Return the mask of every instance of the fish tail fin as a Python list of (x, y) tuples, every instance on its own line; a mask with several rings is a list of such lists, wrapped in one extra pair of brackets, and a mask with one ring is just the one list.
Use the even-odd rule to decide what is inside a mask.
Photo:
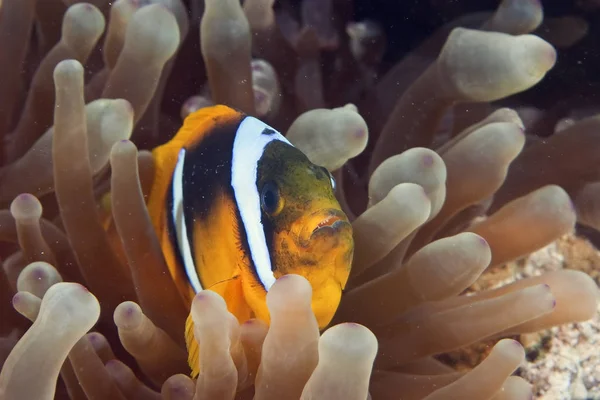
[(193, 379), (199, 375), (199, 346), (197, 341), (194, 335), (194, 323), (192, 318), (192, 314), (190, 313), (186, 321), (185, 335), (186, 345), (188, 353), (188, 364), (192, 371), (191, 376)]

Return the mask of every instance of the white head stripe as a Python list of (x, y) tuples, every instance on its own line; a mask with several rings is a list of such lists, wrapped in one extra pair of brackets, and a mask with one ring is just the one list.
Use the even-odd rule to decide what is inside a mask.
[[(252, 259), (258, 276), (264, 287), (268, 291), (275, 281), (261, 218), (260, 195), (256, 186), (258, 163), (264, 152), (265, 147), (274, 140), (279, 140), (291, 145), (289, 141), (279, 133), (256, 118), (247, 116), (240, 124), (234, 140), (232, 163), (232, 185), (247, 238)], [(266, 129), (270, 129), (274, 133), (266, 134), (261, 133)]]
[(188, 238), (184, 213), (183, 196), (183, 169), (186, 153), (185, 149), (181, 149), (178, 155), (178, 160), (174, 171), (172, 183), (173, 209), (171, 210), (179, 251), (182, 257), (186, 274), (195, 292), (198, 293), (202, 288), (194, 263), (191, 251), (190, 243)]

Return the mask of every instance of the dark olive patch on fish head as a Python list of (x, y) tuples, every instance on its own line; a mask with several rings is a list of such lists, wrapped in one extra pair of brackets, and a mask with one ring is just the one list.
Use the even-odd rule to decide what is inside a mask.
[(290, 224), (305, 213), (311, 211), (310, 207), (316, 199), (326, 199), (337, 202), (335, 198), (329, 173), (325, 168), (314, 164), (298, 149), (282, 141), (273, 141), (266, 146), (264, 153), (258, 163), (257, 186), (259, 195), (274, 185), (277, 189), (277, 195), (282, 199), (284, 206), (275, 216), (263, 209), (263, 224), (266, 219), (272, 222), (275, 230), (289, 229)]
[[(299, 234), (293, 230), (295, 223), (297, 228), (297, 221), (301, 220), (325, 207), (331, 207), (340, 208), (334, 193), (331, 174), (324, 168), (314, 164), (298, 149), (282, 141), (273, 141), (266, 146), (264, 153), (258, 163), (257, 180), (257, 190), (261, 199), (261, 218), (273, 268), (277, 268), (283, 272), (302, 265), (309, 266), (314, 266), (318, 264), (318, 256), (299, 253)], [(276, 186), (278, 207), (272, 207), (274, 202), (269, 201), (274, 188)]]

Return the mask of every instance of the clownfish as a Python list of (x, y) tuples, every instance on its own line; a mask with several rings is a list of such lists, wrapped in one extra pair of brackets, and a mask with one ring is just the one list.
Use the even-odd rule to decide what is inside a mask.
[[(186, 304), (190, 305), (195, 294), (203, 290), (214, 290), (225, 299), (228, 309), (242, 323), (251, 318), (257, 318), (269, 323), (266, 294), (277, 279), (286, 274), (297, 274), (305, 277), (313, 287), (312, 308), (320, 328), (325, 328), (334, 316), (349, 275), (353, 256), (352, 226), (335, 198), (335, 181), (328, 170), (313, 163), (281, 134), (258, 119), (221, 105), (201, 109), (189, 115), (172, 140), (154, 149), (155, 177), (147, 202), (149, 213), (171, 275)], [(186, 322), (185, 335), (192, 377), (198, 376), (198, 348), (191, 313)]]

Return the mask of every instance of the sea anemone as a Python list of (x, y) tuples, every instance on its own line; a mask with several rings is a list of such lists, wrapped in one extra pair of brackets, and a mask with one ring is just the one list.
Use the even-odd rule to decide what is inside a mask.
[[(588, 26), (579, 18), (544, 21), (540, 1), (503, 1), (495, 12), (469, 15), (445, 25), (418, 48), (388, 70), (382, 63), (387, 39), (376, 21), (352, 21), (346, 0), (290, 1), (239, 0), (89, 0), (1, 0), (0, 5), (0, 159), (0, 233), (3, 270), (0, 274), (0, 364), (0, 397), (8, 399), (288, 399), (522, 399), (540, 392), (514, 372), (525, 362), (525, 348), (514, 338), (555, 326), (589, 320), (597, 314), (598, 284), (586, 273), (568, 268), (478, 287), (484, 274), (525, 257), (573, 231), (576, 223), (600, 229), (599, 117), (589, 113), (564, 115), (498, 102), (537, 85), (556, 63), (556, 48), (569, 47), (585, 36)], [(144, 201), (155, 177), (150, 149), (172, 137), (187, 114), (211, 104), (225, 104), (259, 117), (281, 131), (314, 162), (331, 170), (337, 180), (337, 197), (354, 225), (355, 253), (350, 279), (332, 325), (320, 333), (310, 306), (312, 288), (304, 278), (293, 274), (279, 278), (267, 295), (271, 325), (252, 319), (240, 325), (220, 296), (208, 290), (198, 293), (190, 306), (183, 303), (168, 271)], [(200, 348), (198, 380), (190, 379), (184, 340), (184, 321), (191, 311)], [(444, 356), (477, 343), (490, 344), (478, 365), (469, 370), (453, 368)], [(570, 31), (571, 36), (551, 34), (561, 29)]]

